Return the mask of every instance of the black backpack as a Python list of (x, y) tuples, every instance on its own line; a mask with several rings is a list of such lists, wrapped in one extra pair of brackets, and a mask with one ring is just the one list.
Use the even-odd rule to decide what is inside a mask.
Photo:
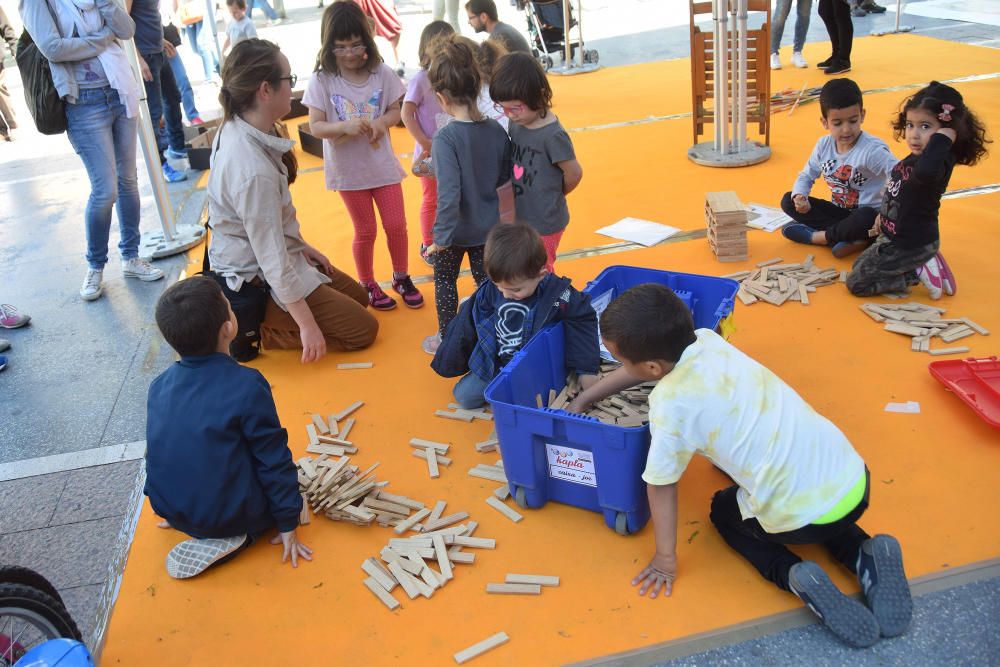
[(67, 127), (64, 102), (54, 85), (49, 62), (33, 41), (26, 29), (19, 39), (15, 58), (23, 81), (24, 94), (27, 106), (39, 132), (48, 135), (60, 134), (66, 131)]

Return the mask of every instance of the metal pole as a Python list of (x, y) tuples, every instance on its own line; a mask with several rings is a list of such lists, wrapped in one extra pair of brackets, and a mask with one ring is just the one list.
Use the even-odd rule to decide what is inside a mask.
[(892, 30), (872, 31), (870, 34), (873, 36), (880, 36), (888, 34), (895, 34), (905, 32), (910, 32), (914, 30), (914, 26), (910, 25), (900, 25), (902, 10), (902, 0), (897, 0), (895, 23), (895, 28)]
[(722, 123), (719, 112), (720, 104), (720, 88), (719, 83), (722, 70), (722, 51), (721, 47), (722, 41), (721, 25), (719, 13), (720, 0), (713, 0), (713, 74), (714, 140), (714, 149), (721, 154), (723, 146)]
[(572, 66), (572, 54), (570, 34), (570, 18), (571, 14), (570, 7), (570, 2), (567, 0), (562, 3), (564, 17), (564, 30), (563, 34), (564, 42), (564, 48), (563, 61), (564, 67), (568, 68)]
[(746, 150), (747, 96), (747, 60), (748, 38), (747, 30), (748, 10), (748, 0), (738, 0), (739, 26), (739, 41), (738, 56), (739, 60), (738, 105), (738, 120), (736, 126), (737, 152), (741, 153)]
[(737, 0), (729, 0), (729, 6), (731, 18), (731, 24), (729, 37), (730, 71), (730, 135), (730, 145), (733, 152), (737, 152), (737, 145), (739, 90), (739, 55), (737, 7)]
[[(218, 39), (217, 26), (215, 15), (215, 0), (205, 0), (206, 9), (203, 21), (207, 23), (210, 28), (212, 37), (212, 42), (215, 52), (217, 62), (221, 69), (222, 58), (222, 54)], [(202, 30), (207, 26), (203, 25)]]
[(719, 6), (720, 22), (720, 29), (719, 70), (720, 78), (716, 80), (717, 90), (719, 95), (716, 113), (716, 120), (721, 129), (721, 138), (722, 142), (718, 149), (720, 154), (729, 154), (729, 118), (728, 114), (729, 100), (729, 33), (727, 7), (727, 0), (716, 0)]

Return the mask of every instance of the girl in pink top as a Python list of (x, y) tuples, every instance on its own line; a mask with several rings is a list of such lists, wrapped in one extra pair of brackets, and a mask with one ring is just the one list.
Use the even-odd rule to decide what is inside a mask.
[(452, 119), (443, 111), (429, 82), (428, 71), (433, 54), (433, 44), (440, 38), (456, 32), (449, 23), (440, 20), (431, 22), (422, 31), (418, 47), (418, 52), (421, 69), (409, 82), (402, 106), (402, 121), (416, 142), (413, 159), (413, 172), (420, 177), (423, 195), (420, 211), (421, 238), (420, 254), (428, 264), (432, 264), (426, 254), (426, 248), (433, 244), (432, 232), (437, 206), (437, 184), (430, 161), (432, 139), (437, 131)]
[(388, 129), (399, 122), (401, 101), (405, 90), (400, 78), (382, 61), (363, 12), (354, 2), (335, 2), (323, 14), (321, 32), (322, 44), (312, 79), (302, 101), (309, 109), (310, 133), (324, 140), (324, 167), (327, 189), (339, 191), (355, 228), (353, 252), (359, 278), (368, 291), (371, 306), (381, 311), (396, 308), (396, 301), (385, 293), (374, 279), (373, 257), (377, 228), (374, 207), (378, 207), (386, 235), (393, 268), (392, 289), (400, 294), (406, 306), (417, 309), (423, 305), (423, 298), (410, 279), (407, 264), (407, 233), (401, 181), (406, 175), (392, 149)]

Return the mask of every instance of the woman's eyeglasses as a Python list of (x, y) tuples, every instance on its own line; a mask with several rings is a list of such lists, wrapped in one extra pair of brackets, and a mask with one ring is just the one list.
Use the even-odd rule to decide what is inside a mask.
[(291, 88), (295, 87), (297, 80), (297, 75), (293, 74), (288, 75), (290, 76), (279, 77), (277, 81), (288, 80)]
[(345, 46), (337, 46), (333, 48), (333, 53), (338, 56), (355, 55), (362, 55), (366, 50), (366, 45), (362, 44), (355, 44), (357, 45)]

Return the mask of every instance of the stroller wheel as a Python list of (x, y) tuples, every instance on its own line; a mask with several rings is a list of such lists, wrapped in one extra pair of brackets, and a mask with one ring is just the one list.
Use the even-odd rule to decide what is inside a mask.
[(597, 50), (585, 50), (583, 56), (584, 54), (584, 62), (587, 63), (595, 64), (599, 62), (599, 54)]
[(549, 55), (545, 54), (539, 59), (544, 71), (548, 71), (553, 67), (554, 63), (553, 59)]

